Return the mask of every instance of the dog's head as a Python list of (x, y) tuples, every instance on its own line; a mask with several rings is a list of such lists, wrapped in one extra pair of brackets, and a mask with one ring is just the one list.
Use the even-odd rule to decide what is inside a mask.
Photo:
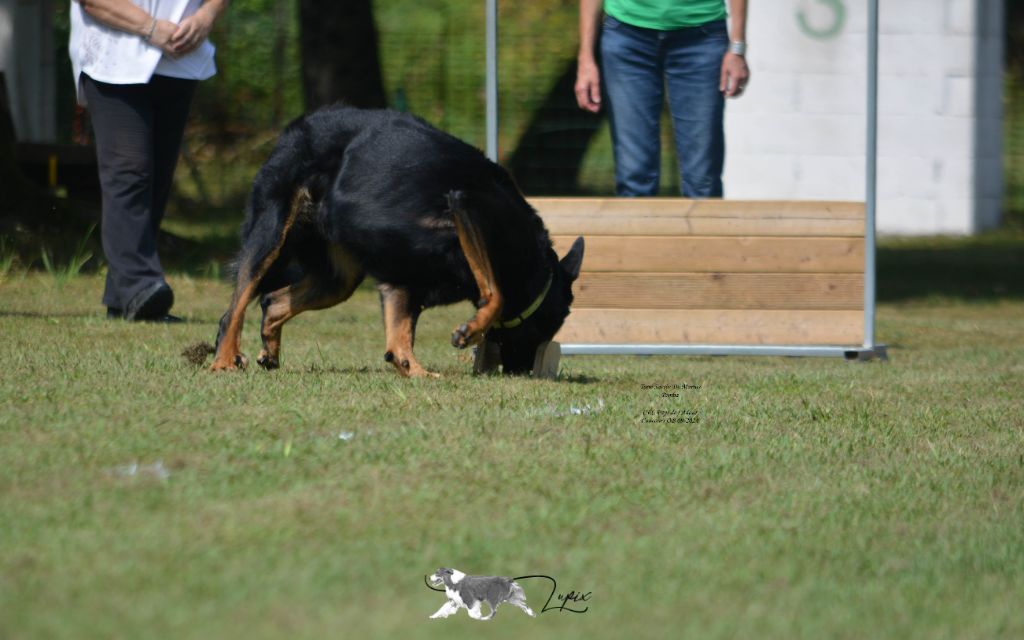
[(452, 587), (460, 581), (466, 575), (459, 571), (448, 568), (439, 568), (436, 572), (428, 577), (430, 585), (434, 587)]
[(564, 257), (560, 261), (554, 251), (549, 249), (546, 259), (551, 273), (550, 287), (537, 309), (518, 325), (510, 328), (492, 328), (488, 333), (488, 339), (499, 345), (503, 372), (509, 374), (526, 374), (531, 370), (538, 347), (543, 343), (551, 340), (561, 327), (569, 313), (573, 299), (572, 284), (578, 278), (583, 259), (584, 242), (582, 237), (578, 237)]

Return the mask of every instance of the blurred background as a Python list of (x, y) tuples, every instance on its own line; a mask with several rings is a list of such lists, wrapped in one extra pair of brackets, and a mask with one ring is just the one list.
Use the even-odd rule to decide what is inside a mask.
[[(236, 246), (236, 232), (253, 174), (268, 154), (282, 126), (308, 109), (340, 99), (361, 106), (387, 106), (416, 114), (476, 146), (484, 147), (484, 0), (234, 0), (210, 37), (217, 47), (218, 75), (200, 84), (185, 141), (164, 238), (188, 269), (213, 270)], [(879, 230), (889, 234), (969, 234), (1024, 226), (1024, 4), (999, 0), (881, 0), (880, 185)], [(863, 200), (866, 0), (786, 0), (781, 3), (752, 2), (748, 32), (753, 81), (747, 95), (727, 108), (726, 197)], [(99, 215), (88, 114), (76, 106), (67, 49), (69, 3), (55, 0), (0, 0), (0, 109), (0, 234), (31, 264), (44, 243), (58, 253), (72, 252)], [(499, 157), (528, 195), (611, 195), (615, 186), (606, 120), (577, 110), (574, 98), (578, 0), (499, 1)], [(667, 123), (663, 130), (662, 195), (678, 194), (678, 178)]]

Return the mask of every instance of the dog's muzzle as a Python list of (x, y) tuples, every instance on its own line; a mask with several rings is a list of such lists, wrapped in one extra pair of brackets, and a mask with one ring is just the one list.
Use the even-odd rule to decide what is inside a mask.
[(445, 592), (445, 588), (437, 588), (443, 586), (443, 580), (435, 574), (428, 576), (424, 575), (424, 581), (427, 587), (434, 591)]

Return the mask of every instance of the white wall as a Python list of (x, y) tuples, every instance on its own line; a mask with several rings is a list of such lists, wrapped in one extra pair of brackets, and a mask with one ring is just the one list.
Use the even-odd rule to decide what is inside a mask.
[[(1001, 157), (1003, 0), (880, 0), (878, 230), (885, 234), (969, 233), (998, 224), (1002, 191)], [(867, 0), (752, 0), (749, 11), (748, 38), (752, 80), (744, 97), (728, 102), (725, 186), (728, 198), (759, 198), (864, 200), (865, 152)]]

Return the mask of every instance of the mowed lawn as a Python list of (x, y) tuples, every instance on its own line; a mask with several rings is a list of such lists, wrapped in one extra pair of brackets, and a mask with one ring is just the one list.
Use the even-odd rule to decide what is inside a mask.
[[(886, 302), (879, 310), (878, 337), (891, 346), (891, 362), (860, 364), (824, 359), (744, 358), (566, 358), (558, 382), (471, 376), (468, 355), (448, 346), (449, 330), (468, 316), (469, 306), (426, 312), (416, 347), (423, 364), (444, 374), (441, 380), (401, 380), (383, 360), (383, 334), (376, 294), (367, 287), (341, 307), (300, 317), (285, 327), (282, 370), (213, 375), (186, 362), (179, 353), (194, 341), (211, 341), (230, 292), (221, 281), (172, 277), (184, 325), (133, 325), (101, 317), (99, 276), (81, 276), (59, 285), (50, 275), (10, 273), (0, 284), (0, 638), (623, 638), (1024, 637), (1024, 303), (1019, 296), (968, 301), (952, 297)], [(478, 574), (553, 576), (560, 592), (590, 593), (586, 614), (543, 610), (550, 588), (543, 579), (521, 581), (537, 619), (505, 605), (491, 623), (471, 622), (464, 611), (446, 620), (427, 620), (445, 600), (422, 583), (440, 565)], [(258, 351), (257, 311), (251, 311), (243, 343), (251, 359)], [(683, 422), (645, 422), (652, 411), (683, 418)], [(672, 398), (654, 385), (685, 385)]]

